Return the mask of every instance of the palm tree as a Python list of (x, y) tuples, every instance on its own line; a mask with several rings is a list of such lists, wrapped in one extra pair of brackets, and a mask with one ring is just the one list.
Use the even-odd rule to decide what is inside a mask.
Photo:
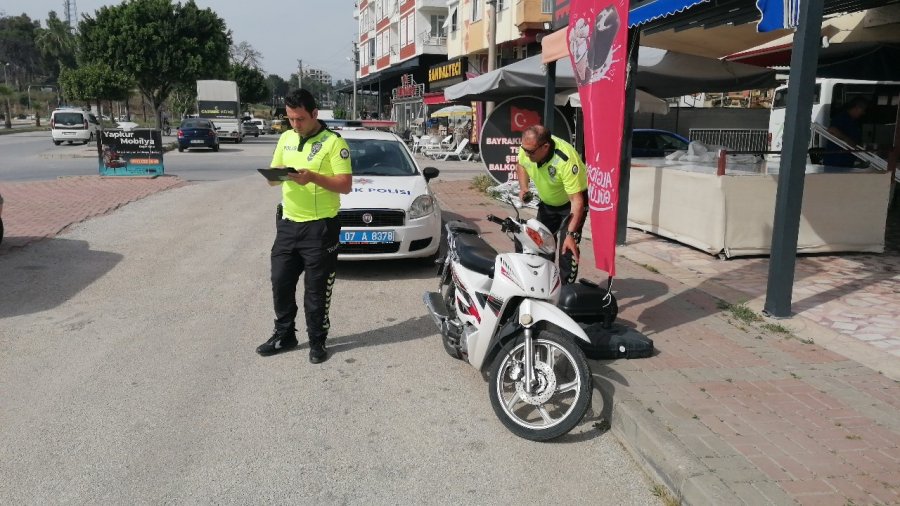
[(36, 45), (44, 57), (55, 62), (59, 68), (75, 66), (75, 59), (76, 39), (69, 26), (66, 22), (60, 19), (55, 11), (50, 11), (46, 23), (47, 27), (38, 29), (35, 38)]

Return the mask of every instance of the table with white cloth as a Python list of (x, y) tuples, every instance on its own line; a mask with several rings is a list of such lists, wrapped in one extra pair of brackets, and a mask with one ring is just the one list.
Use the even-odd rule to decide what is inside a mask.
[[(664, 158), (636, 158), (632, 160), (628, 208), (628, 226), (666, 237), (715, 255), (730, 257), (770, 254), (778, 180), (777, 161), (729, 165), (725, 175), (716, 176), (716, 163), (671, 162)], [(843, 169), (839, 171), (818, 165), (807, 165), (797, 249), (798, 253), (839, 252), (883, 252), (886, 220), (889, 202), (891, 174), (865, 169)]]

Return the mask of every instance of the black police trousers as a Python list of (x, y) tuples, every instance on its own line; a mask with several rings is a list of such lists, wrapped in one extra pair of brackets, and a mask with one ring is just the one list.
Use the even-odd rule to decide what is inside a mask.
[[(538, 205), (537, 220), (547, 227), (553, 233), (557, 236), (558, 252), (562, 252), (562, 244), (566, 237), (571, 210), (571, 203), (568, 202), (561, 206), (553, 206), (540, 202)], [(578, 273), (578, 263), (570, 250), (564, 253), (560, 253), (558, 257), (560, 276), (562, 284), (575, 283)], [(582, 225), (578, 231), (580, 234), (584, 222), (582, 219)]]
[(275, 331), (279, 333), (294, 333), (298, 307), (296, 301), (296, 289), (300, 275), (305, 273), (304, 282), (304, 310), (308, 337), (311, 343), (324, 343), (330, 327), (329, 312), (330, 300), (335, 278), (337, 261), (340, 224), (337, 217), (307, 222), (295, 222), (282, 218), (279, 206), (276, 237), (271, 252), (271, 277), (275, 315)]

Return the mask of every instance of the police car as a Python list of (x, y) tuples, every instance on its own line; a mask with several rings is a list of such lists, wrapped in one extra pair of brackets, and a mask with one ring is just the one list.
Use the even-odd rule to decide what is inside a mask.
[(427, 183), (440, 172), (434, 167), (420, 168), (406, 146), (398, 136), (389, 132), (367, 129), (341, 128), (337, 131), (349, 144), (353, 176), (353, 187), (350, 194), (342, 195), (339, 216), (341, 224), (339, 260), (365, 260), (407, 258), (436, 258), (441, 234), (441, 211)]

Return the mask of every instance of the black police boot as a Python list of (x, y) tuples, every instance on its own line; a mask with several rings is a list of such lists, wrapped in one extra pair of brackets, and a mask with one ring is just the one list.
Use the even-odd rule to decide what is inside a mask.
[(294, 348), (299, 345), (294, 330), (286, 331), (279, 331), (276, 329), (270, 339), (261, 345), (255, 350), (262, 356), (269, 356), (284, 352)]
[(324, 342), (310, 342), (310, 347), (309, 358), (310, 362), (314, 364), (318, 364), (327, 360), (328, 356), (328, 352)]

